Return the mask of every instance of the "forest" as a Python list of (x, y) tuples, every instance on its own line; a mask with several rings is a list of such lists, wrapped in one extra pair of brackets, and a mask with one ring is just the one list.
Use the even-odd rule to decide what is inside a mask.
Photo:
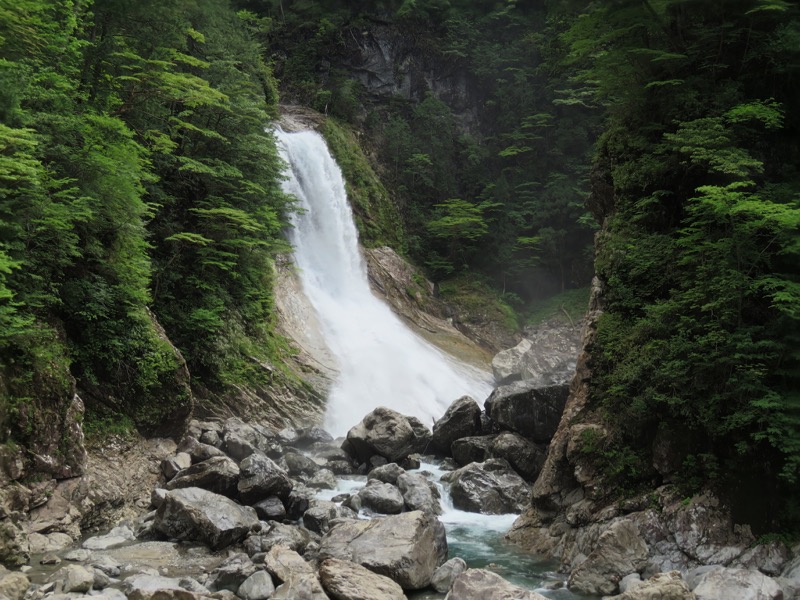
[[(62, 416), (75, 384), (86, 404), (85, 428), (134, 427), (145, 433), (160, 433), (171, 416), (184, 414), (191, 393), (211, 396), (264, 377), (258, 362), (280, 365), (291, 350), (274, 328), (273, 259), (289, 250), (284, 234), (294, 203), (280, 188), (282, 163), (269, 127), (283, 102), (308, 106), (329, 116), (328, 140), (336, 154), (335, 131), (355, 132), (387, 191), (393, 218), (360, 227), (364, 245), (392, 244), (455, 298), (478, 294), (501, 306), (522, 325), (541, 301), (586, 289), (595, 273), (603, 286), (604, 309), (592, 355), (591, 408), (608, 425), (609, 437), (585, 442), (603, 475), (620, 495), (659, 484), (653, 465), (653, 438), (669, 438), (681, 457), (677, 477), (689, 495), (708, 485), (722, 492), (742, 520), (758, 523), (763, 531), (790, 530), (800, 522), (800, 7), (786, 0), (547, 0), (390, 0), (369, 3), (328, 0), (8, 0), (0, 7), (0, 443), (27, 444), (42, 422)], [(459, 100), (428, 82), (405, 94), (375, 94), (351, 69), (353, 53), (378, 30), (407, 45), (420, 63), (464, 81)], [(191, 387), (176, 373), (191, 372)]]

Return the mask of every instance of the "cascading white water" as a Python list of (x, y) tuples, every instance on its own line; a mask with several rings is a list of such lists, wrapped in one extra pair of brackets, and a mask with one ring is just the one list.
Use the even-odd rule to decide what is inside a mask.
[(491, 390), (487, 377), (449, 358), (409, 330), (388, 306), (374, 296), (369, 287), (365, 265), (359, 252), (357, 233), (340, 169), (330, 154), (322, 137), (313, 130), (289, 133), (278, 130), (276, 134), (283, 154), (290, 168), (283, 189), (297, 198), (302, 211), (294, 215), (290, 238), (305, 293), (318, 314), (325, 339), (339, 363), (339, 374), (329, 395), (325, 426), (333, 435), (342, 435), (376, 406), (386, 406), (404, 414), (416, 416), (429, 425), (444, 412), (451, 402), (462, 395), (468, 394), (481, 401)]

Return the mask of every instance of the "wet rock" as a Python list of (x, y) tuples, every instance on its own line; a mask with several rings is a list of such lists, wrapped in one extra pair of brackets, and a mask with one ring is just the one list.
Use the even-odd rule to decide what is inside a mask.
[(238, 487), (239, 496), (243, 502), (250, 504), (271, 496), (276, 496), (280, 498), (286, 498), (292, 490), (293, 484), (287, 473), (264, 454), (259, 451), (251, 454), (244, 459), (240, 465), (241, 472)]
[(622, 594), (611, 597), (607, 600), (695, 600), (695, 596), (689, 589), (678, 571), (674, 571), (667, 573), (658, 573), (644, 582), (640, 580), (633, 585), (626, 588)]
[(485, 402), (486, 413), (496, 425), (505, 430), (513, 431), (535, 442), (548, 443), (553, 436), (559, 424), (568, 396), (569, 386), (565, 384), (542, 387), (536, 382), (521, 381), (496, 388)]
[(403, 500), (408, 510), (420, 510), (428, 513), (432, 515), (438, 515), (442, 514), (439, 493), (435, 486), (422, 475), (418, 473), (410, 473), (406, 472), (398, 476), (397, 481), (397, 485), (402, 495)]
[[(130, 600), (165, 600), (173, 598), (177, 600), (190, 600), (200, 597), (194, 592), (187, 590), (179, 579), (147, 574), (136, 574), (125, 579), (122, 584), (122, 590)], [(204, 595), (209, 595), (208, 589)]]
[(446, 456), (451, 456), (451, 444), (458, 439), (478, 435), (481, 431), (481, 409), (475, 400), (468, 396), (463, 396), (452, 403), (441, 418), (434, 425), (430, 445), (432, 450)]
[(92, 557), (90, 563), (93, 568), (101, 571), (110, 577), (119, 577), (121, 570), (121, 563), (115, 559), (109, 556), (100, 554), (100, 555)]
[(323, 587), (328, 594), (336, 599), (357, 600), (405, 600), (406, 596), (400, 586), (389, 578), (375, 573), (353, 562), (334, 559), (326, 559), (320, 566), (319, 576)]
[(357, 425), (348, 431), (346, 449), (360, 462), (366, 462), (375, 454), (385, 457), (389, 462), (396, 462), (414, 453), (423, 452), (430, 439), (430, 431), (415, 418), (406, 416), (385, 407), (379, 407), (372, 411)]
[(396, 485), (398, 477), (406, 471), (396, 463), (388, 463), (388, 464), (372, 469), (368, 475), (368, 480), (376, 479), (384, 483)]
[(742, 600), (784, 600), (783, 590), (775, 580), (758, 571), (752, 570), (729, 568), (720, 568), (711, 570), (704, 574), (692, 591), (698, 600), (727, 600), (731, 599)]
[(474, 462), (483, 462), (492, 457), (491, 448), (496, 435), (489, 435), (487, 436), (473, 436), (459, 439), (453, 442), (451, 446), (451, 450), (453, 458), (459, 465), (464, 466)]
[(257, 571), (247, 578), (238, 589), (236, 593), (242, 600), (265, 600), (271, 597), (275, 590), (275, 586), (271, 577), (266, 571)]
[(87, 550), (104, 550), (125, 544), (135, 539), (134, 531), (129, 527), (125, 526), (119, 526), (114, 528), (106, 534), (101, 536), (90, 537), (83, 542), (81, 546)]
[(510, 583), (498, 575), (489, 571), (481, 569), (469, 569), (456, 577), (450, 590), (445, 600), (546, 600), (545, 597), (535, 592), (526, 590)]
[(546, 458), (546, 452), (545, 447), (536, 445), (518, 434), (505, 432), (498, 435), (493, 441), (490, 447), (490, 451), (493, 457), (505, 459), (517, 473), (527, 480), (531, 481), (535, 480), (543, 465)]
[(450, 589), (454, 581), (459, 575), (467, 570), (467, 565), (465, 561), (458, 556), (449, 560), (439, 567), (434, 573), (431, 581), (431, 585), (438, 593), (447, 593)]
[(316, 496), (316, 491), (304, 486), (296, 486), (286, 499), (284, 504), (286, 508), (288, 518), (292, 520), (297, 520), (302, 518), (302, 516), (309, 507), (311, 502)]
[(42, 556), (38, 562), (42, 565), (57, 565), (61, 564), (61, 559), (56, 555), (52, 553), (47, 553)]
[(237, 461), (241, 461), (249, 456), (259, 449), (260, 445), (265, 445), (265, 441), (260, 433), (253, 427), (245, 423), (237, 418), (233, 417), (226, 420), (223, 427), (223, 432), (224, 448), (228, 455)]
[(203, 542), (215, 549), (219, 549), (242, 540), (258, 522), (254, 508), (238, 505), (226, 497), (198, 488), (186, 488), (169, 491), (163, 504), (158, 510), (154, 527), (165, 535), (181, 540), (194, 540)]
[(321, 534), (326, 533), (330, 528), (330, 522), (335, 519), (339, 519), (344, 518), (353, 519), (357, 518), (357, 514), (349, 508), (343, 506), (339, 506), (332, 502), (320, 500), (314, 500), (309, 509), (303, 514), (303, 525), (310, 531)]
[(86, 593), (91, 589), (94, 582), (94, 575), (92, 571), (82, 566), (72, 564), (64, 567), (55, 572), (49, 579), (49, 581), (56, 583), (56, 587), (64, 593)]
[(235, 497), (240, 475), (240, 469), (232, 459), (224, 456), (210, 458), (181, 471), (171, 480), (165, 486), (167, 490), (173, 490), (181, 488), (202, 488), (214, 493), (231, 497)]
[(380, 514), (399, 514), (404, 509), (404, 499), (397, 487), (388, 483), (382, 483), (377, 480), (371, 480), (358, 494), (362, 507), (366, 508)]
[(308, 476), (312, 476), (319, 471), (321, 467), (311, 458), (295, 452), (288, 452), (283, 456), (282, 461), (285, 463), (287, 472), (292, 476), (304, 475)]
[(178, 452), (175, 456), (163, 460), (161, 464), (161, 471), (167, 481), (169, 481), (182, 470), (189, 468), (192, 463), (192, 457), (186, 452)]
[(255, 509), (259, 519), (267, 521), (273, 520), (280, 521), (284, 519), (287, 514), (283, 502), (276, 496), (271, 496), (254, 504), (253, 507)]
[(93, 579), (93, 583), (92, 587), (96, 590), (103, 590), (111, 584), (111, 580), (109, 576), (100, 569), (92, 569)]
[(443, 480), (450, 483), (450, 491), (454, 506), (463, 510), (487, 514), (521, 513), (529, 503), (530, 489), (523, 479), (512, 470), (506, 461), (499, 459), (490, 459), (482, 463), (474, 463), (446, 475)]
[(56, 532), (45, 535), (34, 533), (29, 534), (28, 538), (30, 554), (38, 554), (48, 552), (56, 552), (72, 545), (74, 540), (67, 534), (60, 532)]
[(247, 555), (243, 554), (235, 554), (227, 559), (210, 573), (205, 585), (211, 590), (217, 591), (228, 590), (236, 593), (245, 580), (256, 572), (256, 567)]
[(329, 469), (320, 469), (307, 483), (308, 487), (315, 489), (335, 489), (337, 485), (336, 477)]
[(631, 573), (642, 571), (647, 563), (648, 549), (635, 524), (627, 520), (620, 520), (611, 524), (600, 536), (596, 545), (585, 561), (572, 571), (568, 583), (569, 589), (578, 593), (599, 595), (616, 593), (623, 577)]
[(419, 510), (369, 521), (345, 521), (337, 524), (321, 539), (319, 555), (321, 559), (334, 558), (355, 562), (376, 573), (387, 576), (405, 589), (420, 589), (429, 586), (434, 570), (445, 561), (447, 554), (447, 544), (443, 525), (434, 517)]

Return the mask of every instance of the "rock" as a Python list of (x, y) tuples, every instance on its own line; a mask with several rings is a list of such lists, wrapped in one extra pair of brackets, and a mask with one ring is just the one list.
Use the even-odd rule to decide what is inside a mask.
[(237, 461), (241, 461), (249, 456), (261, 446), (266, 445), (262, 435), (253, 427), (245, 423), (237, 418), (233, 417), (226, 420), (223, 427), (224, 448), (228, 455)]
[[(199, 599), (200, 596), (184, 587), (180, 579), (147, 574), (138, 574), (126, 578), (122, 584), (122, 590), (130, 600), (166, 600), (174, 598), (176, 600), (190, 600)], [(208, 589), (204, 595), (209, 595)]]
[(308, 531), (297, 526), (274, 522), (272, 522), (267, 533), (258, 535), (250, 536), (247, 540), (245, 546), (251, 555), (257, 552), (266, 552), (276, 545), (280, 545), (285, 546), (297, 552), (304, 552), (311, 540), (311, 536)]
[(282, 582), (288, 581), (292, 576), (314, 574), (314, 568), (307, 562), (295, 551), (285, 546), (279, 545), (271, 547), (264, 560), (264, 564), (267, 571), (275, 577), (277, 581)]
[(279, 521), (285, 518), (287, 514), (283, 502), (276, 496), (271, 496), (254, 504), (253, 506), (259, 518), (266, 521), (272, 520)]
[(611, 597), (607, 600), (695, 600), (695, 596), (689, 589), (678, 571), (674, 571), (667, 573), (659, 573), (645, 581), (638, 580), (638, 574), (634, 585), (628, 586), (622, 594)]
[(211, 590), (217, 591), (228, 590), (235, 593), (244, 582), (248, 578), (256, 572), (256, 567), (247, 555), (242, 553), (232, 555), (210, 573), (205, 585)]
[(298, 437), (293, 445), (298, 448), (302, 449), (307, 448), (315, 444), (333, 442), (334, 440), (330, 433), (317, 426), (312, 426), (298, 431)]
[(732, 568), (720, 568), (708, 571), (700, 579), (693, 591), (697, 600), (727, 600), (731, 599), (742, 600), (784, 600), (783, 591), (775, 580), (758, 571)]
[(162, 504), (166, 496), (167, 490), (162, 488), (154, 488), (151, 493), (150, 506), (156, 509)]
[(240, 475), (240, 469), (230, 457), (220, 456), (210, 458), (181, 471), (171, 480), (165, 486), (167, 490), (192, 487), (205, 489), (214, 493), (231, 497), (235, 497)]
[(447, 555), (447, 545), (444, 527), (436, 518), (420, 510), (367, 521), (344, 521), (337, 524), (322, 538), (319, 553), (320, 559), (333, 558), (355, 562), (376, 573), (387, 576), (405, 589), (420, 589), (429, 586), (434, 570), (443, 563)]
[(521, 380), (534, 380), (540, 385), (568, 383), (575, 371), (577, 358), (580, 350), (581, 336), (581, 323), (570, 325), (552, 320), (543, 324), (534, 331), (526, 332), (526, 338), (513, 348), (499, 352), (492, 360), (492, 370), (498, 386)]
[(86, 562), (93, 558), (93, 554), (89, 550), (83, 549), (77, 549), (66, 552), (63, 556), (63, 559), (68, 561), (75, 562)]
[(287, 473), (264, 454), (259, 451), (248, 455), (240, 464), (241, 471), (238, 489), (241, 500), (246, 503), (250, 504), (271, 496), (276, 496), (280, 498), (286, 498), (292, 490), (293, 484)]
[(339, 518), (344, 518), (353, 519), (357, 518), (357, 514), (349, 508), (343, 506), (341, 507), (332, 502), (319, 500), (314, 500), (311, 507), (303, 514), (303, 525), (310, 531), (317, 533), (323, 534), (330, 530), (330, 521)]
[(629, 520), (619, 520), (612, 523), (600, 536), (595, 547), (586, 560), (573, 570), (568, 581), (568, 586), (571, 591), (584, 594), (605, 595), (616, 593), (623, 577), (631, 573), (643, 570), (647, 562), (648, 548), (641, 536), (637, 527)]
[(451, 452), (454, 459), (459, 465), (464, 466), (474, 462), (483, 462), (492, 457), (491, 447), (496, 437), (495, 435), (489, 435), (487, 436), (473, 436), (459, 439), (453, 442), (451, 446)]
[[(632, 573), (622, 578), (619, 584), (619, 589), (621, 593), (624, 593), (635, 588), (639, 586), (643, 583), (641, 576), (637, 573)], [(678, 572), (679, 578), (681, 574)]]
[(475, 400), (468, 396), (463, 396), (452, 403), (441, 418), (435, 422), (431, 439), (431, 449), (446, 456), (451, 456), (451, 446), (454, 441), (461, 438), (478, 435), (481, 430), (481, 409)]
[(431, 585), (437, 592), (446, 594), (450, 589), (455, 579), (462, 573), (467, 570), (467, 565), (465, 561), (458, 556), (449, 560), (439, 567), (434, 573), (431, 581)]
[(57, 565), (61, 564), (61, 559), (56, 555), (52, 553), (47, 553), (40, 558), (39, 563), (42, 565)]
[(279, 586), (271, 597), (271, 600), (328, 600), (328, 596), (324, 592), (316, 576), (313, 573), (292, 577), (288, 580)]
[(535, 592), (526, 590), (510, 583), (495, 573), (482, 569), (468, 569), (456, 577), (445, 600), (546, 600), (546, 598)]
[(404, 469), (395, 463), (388, 463), (388, 464), (372, 469), (368, 475), (368, 480), (376, 479), (384, 483), (396, 485), (397, 479), (401, 474), (405, 473)]
[(192, 458), (187, 452), (178, 452), (175, 456), (163, 460), (161, 464), (161, 470), (167, 482), (169, 481), (182, 470), (190, 467), (192, 463)]
[(506, 461), (499, 459), (490, 459), (482, 463), (474, 463), (446, 475), (446, 481), (450, 482), (450, 491), (454, 507), (459, 509), (486, 514), (522, 513), (529, 501), (530, 489), (523, 479), (512, 470)]
[(10, 566), (17, 566), (27, 563), (31, 552), (30, 543), (28, 538), (23, 529), (10, 519), (5, 519), (0, 522), (0, 564), (4, 564)]
[(104, 550), (125, 544), (135, 539), (134, 531), (129, 527), (125, 526), (119, 526), (114, 528), (105, 535), (87, 538), (81, 545), (85, 550)]
[(236, 593), (242, 600), (266, 600), (274, 593), (275, 587), (271, 577), (266, 571), (257, 571), (247, 578), (241, 585)]
[(404, 509), (404, 499), (398, 488), (393, 485), (386, 483), (382, 483), (376, 480), (371, 480), (358, 494), (362, 506), (377, 513), (384, 514), (399, 514)]
[(284, 505), (286, 507), (288, 519), (295, 520), (301, 519), (306, 510), (310, 507), (310, 503), (316, 496), (316, 492), (304, 486), (300, 487), (296, 486), (285, 500)]
[(222, 444), (222, 440), (220, 436), (218, 431), (214, 430), (203, 431), (199, 438), (199, 442), (206, 444), (219, 448)]
[(423, 452), (430, 439), (430, 432), (416, 419), (412, 417), (407, 417), (393, 410), (383, 407), (378, 407), (370, 413), (357, 425), (348, 431), (347, 437), (348, 447), (353, 449), (352, 455), (360, 462), (367, 462), (372, 455), (377, 454), (382, 456), (391, 462), (396, 462), (414, 453)]
[(73, 544), (73, 540), (71, 536), (61, 532), (55, 532), (45, 535), (35, 533), (31, 533), (28, 537), (30, 552), (32, 554), (38, 554), (48, 552), (57, 552)]
[(544, 447), (540, 447), (519, 435), (511, 432), (505, 432), (498, 435), (493, 441), (490, 447), (490, 452), (493, 457), (505, 459), (517, 473), (527, 480), (531, 481), (535, 480), (543, 465), (546, 458), (546, 451)]
[(111, 584), (111, 580), (109, 576), (100, 569), (92, 569), (93, 579), (93, 583), (92, 587), (96, 590), (103, 590)]
[(91, 566), (95, 569), (100, 570), (110, 577), (116, 577), (120, 575), (121, 567), (120, 562), (109, 556), (105, 555), (101, 555), (91, 558)]
[(0, 597), (8, 598), (10, 600), (21, 600), (30, 586), (30, 581), (27, 576), (19, 572), (4, 572), (0, 574)]
[(548, 443), (556, 431), (568, 397), (569, 386), (565, 384), (553, 385), (542, 387), (536, 382), (521, 381), (496, 388), (485, 402), (486, 413), (496, 425), (503, 429), (515, 432), (535, 442)]
[(158, 510), (154, 526), (157, 530), (170, 537), (182, 540), (192, 540), (204, 542), (216, 550), (242, 540), (253, 526), (258, 524), (255, 510), (250, 507), (244, 507), (223, 496), (198, 488), (186, 488), (169, 491), (163, 504)]
[(435, 486), (422, 475), (418, 473), (406, 473), (401, 474), (397, 479), (397, 484), (402, 496), (404, 502), (408, 510), (421, 510), (432, 515), (438, 515), (442, 514), (439, 493)]
[(731, 566), (747, 569), (756, 569), (767, 575), (774, 576), (781, 575), (782, 571), (789, 561), (790, 556), (790, 552), (784, 543), (777, 541), (773, 541), (764, 544), (760, 544), (747, 550), (733, 562)]
[(322, 585), (326, 592), (332, 597), (338, 600), (405, 600), (406, 596), (400, 586), (389, 578), (375, 573), (353, 562), (334, 559), (327, 559), (321, 564), (319, 574)]
[(63, 593), (86, 593), (92, 588), (94, 581), (94, 572), (79, 565), (67, 565), (54, 573), (48, 580), (57, 584)]
[(320, 470), (320, 466), (311, 458), (295, 452), (288, 452), (283, 456), (283, 460), (286, 465), (286, 469), (290, 476), (294, 476), (303, 475), (312, 476)]
[(199, 463), (214, 457), (226, 456), (223, 451), (213, 446), (199, 442), (198, 440), (190, 436), (185, 436), (177, 448), (177, 453), (186, 453), (190, 455), (193, 464)]
[(337, 481), (333, 472), (327, 469), (320, 469), (307, 483), (308, 487), (315, 489), (335, 489), (337, 486)]

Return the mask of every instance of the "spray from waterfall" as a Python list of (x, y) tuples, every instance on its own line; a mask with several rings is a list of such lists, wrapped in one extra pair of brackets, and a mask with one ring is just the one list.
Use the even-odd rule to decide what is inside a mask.
[(288, 133), (278, 130), (276, 136), (289, 169), (283, 190), (296, 197), (302, 210), (293, 216), (290, 238), (304, 291), (319, 317), (325, 339), (338, 361), (339, 373), (328, 398), (325, 426), (333, 435), (341, 435), (376, 406), (386, 406), (404, 414), (416, 416), (428, 425), (442, 414), (453, 400), (467, 393), (481, 402), (491, 390), (488, 376), (449, 357), (416, 335), (381, 301), (373, 295), (369, 287), (365, 265), (359, 251), (357, 233), (340, 169), (330, 154), (322, 137), (314, 131)]

